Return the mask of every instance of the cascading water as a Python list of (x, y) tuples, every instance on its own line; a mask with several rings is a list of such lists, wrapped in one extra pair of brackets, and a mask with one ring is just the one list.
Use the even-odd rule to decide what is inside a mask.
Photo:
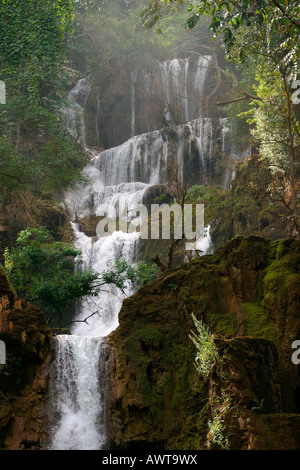
[(135, 122), (136, 118), (135, 109), (135, 96), (136, 94), (135, 89), (137, 76), (137, 72), (135, 71), (136, 72), (132, 72), (131, 76), (132, 80), (132, 99), (131, 108), (132, 106), (131, 115), (131, 136), (133, 137), (135, 134)]
[[(57, 335), (54, 340), (55, 356), (51, 368), (51, 375), (49, 391), (49, 410), (51, 429), (50, 449), (61, 450), (91, 449), (98, 450), (105, 448), (107, 439), (105, 421), (105, 337), (118, 326), (118, 316), (124, 297), (132, 293), (129, 286), (125, 295), (115, 287), (105, 285), (96, 298), (79, 303), (74, 323), (71, 328), (71, 335)], [(185, 182), (192, 163), (189, 159), (192, 152), (197, 151), (197, 166), (199, 173), (209, 168), (212, 151), (212, 124), (209, 118), (199, 118), (184, 125), (178, 126), (172, 130), (162, 129), (133, 137), (120, 146), (104, 151), (93, 158), (85, 170), (91, 183), (66, 193), (65, 206), (73, 220), (105, 213), (109, 215), (120, 202), (126, 203), (129, 207), (141, 203), (146, 189), (153, 185), (166, 182), (168, 165), (180, 167), (181, 182)], [(101, 274), (119, 258), (132, 262), (137, 261), (140, 234), (117, 232), (99, 238), (89, 237), (79, 230), (79, 224), (72, 222), (76, 247), (81, 250), (83, 262), (80, 269), (92, 268)], [(79, 81), (75, 88), (69, 95), (69, 100), (72, 104), (65, 113), (70, 131), (75, 134), (75, 111), (82, 109), (76, 98), (81, 94), (86, 97), (88, 92), (88, 84), (84, 81)], [(184, 65), (182, 110), (188, 120), (189, 103), (187, 97), (187, 78), (190, 69), (187, 60)], [(197, 249), (204, 251), (211, 248), (208, 228), (197, 242)], [(179, 59), (170, 65), (175, 75), (178, 70)], [(132, 111), (134, 111), (136, 96), (132, 93)], [(132, 131), (134, 134), (135, 113), (132, 117)], [(80, 128), (84, 137), (84, 129)], [(150, 90), (150, 80), (147, 85)]]
[[(75, 321), (71, 329), (72, 336), (63, 335), (55, 336), (55, 359), (52, 364), (49, 396), (52, 431), (52, 438), (49, 448), (55, 450), (100, 450), (105, 448), (106, 440), (105, 413), (105, 349), (104, 338), (118, 326), (118, 314), (125, 296), (115, 287), (106, 285), (97, 297), (89, 301), (81, 302)], [(103, 237), (95, 241), (78, 230), (77, 224), (72, 223), (76, 247), (82, 251), (83, 257), (82, 270), (92, 268), (99, 273), (103, 272), (119, 258), (134, 262), (136, 258), (137, 246), (139, 238), (139, 233), (128, 234), (121, 232), (114, 232), (110, 237)], [(127, 295), (133, 292), (128, 288)]]
[(89, 94), (91, 90), (91, 85), (85, 78), (78, 80), (75, 86), (70, 92), (67, 97), (67, 104), (61, 111), (64, 117), (65, 121), (65, 125), (76, 140), (81, 142), (85, 145), (86, 138), (85, 131), (84, 112), (84, 108)]
[(69, 335), (71, 336), (56, 336), (54, 345), (56, 357), (52, 367), (52, 385), (50, 391), (50, 397), (55, 416), (58, 422), (53, 431), (53, 436), (50, 448), (54, 450), (87, 450), (100, 449), (105, 446), (106, 437), (102, 392), (100, 386), (100, 378), (104, 371), (101, 367), (105, 361), (100, 361), (102, 338), (88, 338)]
[[(93, 188), (107, 188), (107, 186), (118, 186), (122, 184), (142, 184), (135, 181), (151, 185), (163, 183), (167, 181), (168, 166), (178, 166), (182, 171), (189, 162), (191, 157), (191, 144), (193, 144), (198, 154), (198, 172), (205, 172), (211, 161), (213, 138), (212, 119), (208, 118), (200, 118), (183, 125), (174, 127), (171, 131), (167, 128), (139, 135), (130, 139), (122, 145), (101, 152), (88, 166), (85, 171), (93, 182)], [(188, 183), (188, 174), (184, 177), (184, 182)], [(187, 151), (184, 150), (185, 142), (187, 142)]]
[(204, 56), (200, 55), (196, 63), (191, 61), (191, 58), (179, 59), (174, 59), (164, 62), (159, 65), (163, 90), (163, 94), (165, 101), (165, 117), (167, 122), (171, 123), (188, 122), (203, 115), (202, 110), (202, 103), (203, 91), (206, 73), (211, 61), (211, 56)]

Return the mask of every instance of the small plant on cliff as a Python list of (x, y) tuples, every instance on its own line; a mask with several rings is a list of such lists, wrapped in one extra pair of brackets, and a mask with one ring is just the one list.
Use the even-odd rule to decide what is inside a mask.
[[(231, 408), (231, 404), (229, 396), (221, 389), (221, 396), (210, 399), (208, 403), (212, 410), (212, 415), (210, 420), (208, 420), (208, 433), (207, 435), (206, 448), (211, 449), (213, 445), (220, 449), (227, 450), (230, 448), (228, 431), (230, 428), (225, 423), (225, 417), (229, 412)], [(215, 346), (213, 335), (204, 323), (196, 318), (193, 313), (192, 316), (198, 334), (192, 331), (191, 332), (190, 338), (196, 347), (197, 351), (195, 361), (195, 365), (198, 373), (205, 377), (208, 374), (216, 360), (221, 361), (216, 345)]]
[(222, 391), (220, 397), (216, 397), (213, 401), (214, 403), (210, 402), (215, 406), (212, 413), (212, 419), (208, 421), (208, 428), (209, 430), (207, 438), (206, 447), (211, 450), (212, 445), (216, 445), (219, 448), (225, 450), (229, 450), (230, 446), (229, 441), (228, 431), (228, 427), (225, 423), (224, 417), (229, 413), (231, 407), (230, 398)]
[(198, 372), (203, 376), (207, 375), (214, 363), (218, 357), (218, 351), (213, 339), (213, 336), (208, 327), (201, 321), (196, 318), (193, 313), (192, 316), (198, 334), (192, 331), (191, 332), (190, 338), (196, 347), (197, 353), (195, 359), (195, 365)]

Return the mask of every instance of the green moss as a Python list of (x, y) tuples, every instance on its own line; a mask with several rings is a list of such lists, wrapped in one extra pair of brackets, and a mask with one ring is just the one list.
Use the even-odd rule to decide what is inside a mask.
[(176, 409), (180, 408), (183, 410), (187, 410), (190, 405), (190, 387), (189, 389), (190, 376), (193, 365), (193, 361), (190, 354), (188, 350), (183, 347), (178, 346), (173, 349), (174, 363), (175, 368), (176, 384), (174, 389), (172, 398), (171, 403), (171, 408)]
[(207, 417), (205, 413), (199, 413), (199, 414), (188, 417), (185, 423), (185, 426), (183, 431), (176, 440), (172, 446), (172, 450), (204, 450), (204, 444), (207, 432)]
[(279, 260), (283, 258), (283, 256), (287, 255), (287, 257), (285, 257), (285, 261), (289, 260), (289, 261), (293, 263), (293, 261), (297, 263), (297, 257), (294, 256), (294, 253), (291, 253), (291, 248), (292, 248), (294, 252), (299, 253), (299, 246), (296, 241), (292, 242), (291, 240), (284, 239), (273, 243), (272, 245), (276, 248), (276, 259)]
[(237, 321), (235, 316), (231, 314), (210, 314), (209, 317), (209, 324), (212, 330), (213, 331), (220, 334), (225, 335), (235, 335), (235, 334), (237, 330)]
[(264, 309), (260, 303), (245, 303), (242, 306), (245, 312), (244, 325), (245, 336), (258, 337), (268, 339), (273, 341), (276, 336), (276, 330), (274, 326), (270, 322), (266, 313)]
[(278, 300), (282, 300), (285, 296), (280, 295), (284, 292), (286, 294), (288, 287), (292, 284), (300, 282), (300, 276), (299, 272), (300, 268), (300, 257), (286, 250), (284, 240), (277, 243), (276, 260), (270, 265), (266, 271), (266, 274), (264, 278), (264, 285), (265, 295), (271, 292), (278, 296)]
[(270, 305), (276, 305), (277, 301), (277, 297), (274, 293), (270, 292), (266, 292), (268, 293), (265, 293), (264, 298), (262, 303), (262, 307), (267, 308), (269, 304)]
[(137, 362), (139, 366), (148, 365), (150, 361), (149, 357), (145, 354), (143, 352), (141, 348), (140, 342), (134, 337), (130, 336), (124, 342), (124, 346), (127, 354), (132, 362), (135, 363)]
[(153, 327), (150, 327), (146, 328), (146, 327), (136, 331), (134, 335), (137, 340), (143, 345), (147, 348), (149, 347), (158, 350), (162, 347), (164, 339), (164, 335), (163, 331)]

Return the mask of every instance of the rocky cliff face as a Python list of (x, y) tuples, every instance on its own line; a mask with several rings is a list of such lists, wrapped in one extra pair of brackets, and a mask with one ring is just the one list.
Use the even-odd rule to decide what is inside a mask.
[(278, 196), (270, 190), (275, 177), (271, 175), (270, 171), (266, 165), (256, 154), (237, 165), (235, 177), (232, 183), (232, 187), (229, 192), (224, 204), (221, 205), (211, 227), (211, 235), (215, 247), (219, 248), (236, 236), (244, 236), (257, 235), (270, 240), (274, 240), (284, 238), (296, 238), (296, 232), (292, 222), (291, 214), (287, 207), (289, 203), (289, 191), (285, 191), (285, 198), (283, 202), (279, 200)]
[(20, 231), (30, 227), (36, 227), (45, 226), (60, 240), (66, 242), (71, 242), (73, 237), (73, 233), (68, 215), (64, 211), (62, 207), (55, 201), (53, 195), (44, 193), (38, 193), (34, 194), (25, 192), (19, 195), (15, 194), (5, 199), (0, 205), (0, 262), (2, 262), (1, 257), (6, 247), (11, 247), (15, 242)]
[[(108, 338), (110, 375), (109, 414), (111, 445), (120, 448), (136, 449), (141, 448), (190, 449), (219, 448), (226, 443), (233, 449), (245, 449), (300, 448), (299, 434), (300, 410), (298, 368), (291, 360), (293, 339), (300, 338), (300, 269), (300, 242), (295, 240), (267, 241), (257, 237), (234, 239), (213, 255), (198, 258), (191, 262), (168, 271), (165, 277), (141, 289), (133, 296), (124, 301), (120, 316), (120, 327)], [(189, 337), (193, 324), (191, 313), (205, 322), (213, 333), (219, 356), (208, 376), (203, 379), (196, 372), (194, 365), (196, 350)], [(223, 420), (224, 424), (219, 441), (212, 438), (214, 429)], [(280, 423), (284, 423), (286, 430), (282, 431)]]
[(205, 101), (203, 97), (206, 84), (206, 77), (210, 79), (210, 70), (212, 62), (212, 56), (192, 55), (188, 57), (162, 61), (154, 60), (151, 66), (146, 68), (129, 66), (111, 69), (108, 77), (103, 74), (85, 79), (80, 79), (70, 92), (68, 98), (71, 105), (65, 112), (68, 126), (75, 137), (81, 137), (88, 146), (110, 148), (121, 144), (133, 136), (165, 127), (191, 121), (205, 115), (204, 109)]
[(0, 340), (6, 344), (6, 365), (0, 365), (0, 448), (9, 450), (30, 449), (41, 449), (45, 435), (45, 418), (43, 410), (43, 403), (47, 386), (48, 367), (51, 355), (50, 348), (52, 334), (49, 326), (45, 321), (43, 312), (26, 301), (17, 297), (0, 266)]
[[(150, 178), (152, 185), (161, 182), (166, 175), (166, 167), (180, 165), (184, 184), (189, 186), (193, 184), (214, 181), (229, 187), (235, 162), (244, 158), (243, 151), (237, 141), (233, 124), (224, 119), (221, 111), (213, 104), (224, 91), (215, 68), (216, 57), (206, 56), (191, 53), (191, 57), (177, 58), (161, 62), (157, 61), (146, 69), (125, 68), (112, 75), (109, 80), (103, 76), (92, 76), (87, 79), (80, 79), (68, 95), (68, 105), (63, 111), (66, 125), (74, 137), (99, 153), (106, 148), (98, 162), (108, 160), (116, 164), (120, 153), (125, 163), (119, 162), (125, 179), (129, 181), (134, 170), (134, 181), (147, 182)], [(128, 153), (134, 162), (127, 165)]]

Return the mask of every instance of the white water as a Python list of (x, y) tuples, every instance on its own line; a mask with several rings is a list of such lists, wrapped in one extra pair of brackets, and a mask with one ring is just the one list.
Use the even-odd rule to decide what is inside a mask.
[(101, 449), (105, 444), (105, 429), (103, 401), (99, 384), (102, 373), (99, 359), (101, 352), (101, 338), (92, 339), (83, 337), (71, 336), (56, 336), (55, 341), (55, 350), (56, 358), (52, 368), (55, 384), (50, 393), (51, 395), (52, 407), (57, 415), (58, 422), (53, 431), (53, 437), (50, 450), (88, 450)]
[(199, 118), (182, 125), (174, 127), (173, 131), (177, 133), (177, 145), (174, 152), (174, 145), (176, 145), (176, 138), (169, 139), (168, 131), (163, 129), (135, 136), (119, 146), (104, 151), (92, 160), (85, 170), (87, 174), (93, 182), (93, 187), (119, 185), (122, 183), (129, 183), (140, 184), (140, 182), (151, 185), (159, 184), (167, 181), (167, 170), (169, 165), (173, 166), (177, 165), (182, 169), (186, 160), (189, 160), (190, 154), (184, 154), (184, 139), (188, 139), (189, 147), (193, 141), (199, 155), (200, 166), (204, 172), (211, 158), (213, 137), (212, 120), (209, 118)]
[(137, 73), (135, 70), (131, 75), (132, 83), (132, 88), (131, 107), (132, 107), (131, 112), (131, 134), (132, 138), (135, 134), (136, 116), (136, 105), (135, 100), (136, 102), (135, 95), (136, 95), (135, 90), (136, 85)]
[(84, 107), (86, 103), (88, 97), (91, 90), (91, 85), (85, 78), (78, 80), (75, 86), (70, 92), (67, 97), (67, 105), (61, 110), (65, 120), (65, 125), (77, 142), (82, 142), (84, 146), (86, 142), (85, 124), (84, 119)]
[(202, 256), (207, 254), (211, 254), (213, 250), (213, 246), (210, 233), (210, 229), (211, 227), (209, 225), (203, 229), (203, 235), (197, 240), (195, 244), (195, 248), (201, 252), (202, 252)]
[[(72, 336), (64, 335), (55, 337), (55, 358), (52, 364), (49, 399), (50, 405), (51, 437), (50, 450), (100, 450), (105, 448), (106, 442), (105, 413), (105, 339), (118, 325), (118, 315), (124, 298), (132, 293), (129, 285), (125, 293), (112, 286), (104, 286), (100, 294), (91, 300), (79, 303), (75, 320), (71, 330)], [(120, 200), (127, 203), (129, 207), (142, 202), (143, 194), (149, 186), (165, 182), (167, 177), (167, 168), (169, 164), (179, 166), (182, 182), (184, 182), (183, 167), (185, 160), (189, 155), (184, 154), (185, 139), (188, 139), (188, 149), (195, 145), (199, 154), (199, 165), (203, 171), (209, 167), (212, 150), (212, 124), (210, 119), (200, 118), (177, 127), (177, 151), (171, 150), (168, 135), (164, 129), (136, 136), (119, 146), (105, 151), (94, 157), (85, 170), (91, 181), (90, 185), (81, 186), (66, 194), (65, 206), (74, 221), (95, 214), (110, 213)], [(91, 268), (101, 273), (114, 264), (116, 259), (125, 259), (130, 262), (137, 261), (139, 233), (128, 234), (121, 232), (115, 232), (110, 236), (101, 238), (89, 237), (79, 230), (77, 223), (72, 223), (76, 247), (82, 251), (83, 263), (80, 269), (85, 270)], [(89, 88), (85, 80), (80, 80), (69, 96), (70, 107), (64, 110), (67, 125), (74, 136), (85, 142), (83, 108), (77, 99), (86, 100), (89, 93)], [(186, 121), (189, 117), (188, 83), (189, 61), (182, 59), (176, 59), (168, 64), (169, 70), (179, 84), (175, 90), (181, 101), (181, 109)], [(197, 242), (197, 249), (205, 251), (212, 247), (208, 228)], [(135, 105), (136, 101), (134, 86), (132, 92), (132, 134), (134, 135), (136, 123)], [(197, 85), (202, 94), (205, 71), (200, 71), (200, 58), (197, 73)], [(168, 82), (166, 91), (171, 101), (172, 83)], [(100, 100), (96, 111), (100, 114)]]
[(211, 56), (199, 56), (196, 66), (191, 66), (191, 58), (179, 59), (173, 59), (160, 64), (161, 81), (163, 88), (165, 99), (165, 115), (166, 121), (172, 124), (180, 122), (187, 122), (197, 118), (202, 117), (202, 103), (203, 91), (206, 73), (211, 61)]
[[(159, 62), (150, 69), (146, 70), (137, 69), (130, 73), (131, 88), (128, 90), (131, 95), (130, 100), (130, 134), (128, 138), (149, 130), (158, 122), (163, 119), (166, 124), (171, 126), (185, 123), (204, 116), (202, 102), (206, 73), (211, 64), (212, 57), (208, 55), (197, 57), (194, 53), (191, 57), (171, 59), (163, 62)], [(112, 109), (112, 114), (120, 111)], [(129, 115), (124, 118), (129, 120)]]
[[(72, 336), (63, 335), (55, 337), (55, 359), (52, 365), (51, 376), (50, 396), (53, 427), (52, 432), (52, 441), (49, 447), (53, 450), (100, 450), (104, 448), (106, 443), (105, 412), (104, 408), (105, 394), (105, 357), (102, 340), (118, 327), (118, 315), (124, 298), (133, 293), (129, 286), (125, 294), (113, 286), (104, 286), (98, 296), (88, 301), (81, 302), (71, 330)], [(108, 269), (110, 265), (114, 265), (116, 259), (125, 259), (132, 262), (136, 259), (136, 253), (139, 237), (138, 233), (128, 234), (121, 232), (114, 232), (111, 236), (94, 240), (78, 230), (77, 224), (73, 223), (76, 247), (82, 251), (83, 261), (81, 269), (85, 270), (91, 268), (100, 273)]]
[[(114, 233), (110, 236), (102, 238), (94, 242), (91, 237), (87, 237), (84, 233), (80, 232), (74, 223), (74, 229), (76, 237), (76, 247), (82, 251), (83, 255), (83, 262), (82, 269), (85, 270), (91, 268), (100, 273), (108, 269), (109, 265), (114, 265), (116, 259), (124, 259), (129, 262), (136, 261), (139, 237), (138, 233), (127, 234), (119, 231)], [(72, 329), (72, 333), (80, 336), (83, 335), (87, 337), (105, 337), (118, 327), (118, 315), (124, 298), (134, 292), (128, 287), (125, 294), (122, 294), (119, 289), (113, 286), (104, 286), (100, 294), (91, 301), (81, 303), (76, 320), (83, 320), (91, 314), (97, 311), (99, 313), (88, 320), (88, 325), (85, 323), (76, 323)]]

